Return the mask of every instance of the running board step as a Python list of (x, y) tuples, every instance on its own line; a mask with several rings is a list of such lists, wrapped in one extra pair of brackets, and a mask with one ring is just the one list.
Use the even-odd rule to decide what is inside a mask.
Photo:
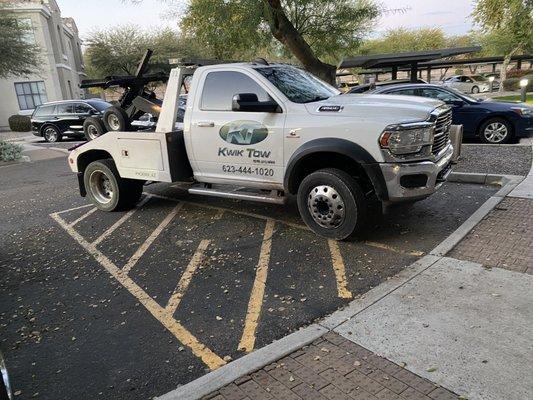
[(275, 190), (270, 191), (270, 194), (264, 194), (264, 192), (256, 192), (246, 191), (246, 188), (238, 187), (226, 190), (204, 187), (193, 187), (188, 189), (188, 192), (192, 194), (203, 195), (217, 197), (252, 201), (275, 204), (285, 204), (285, 196), (279, 195), (279, 191)]

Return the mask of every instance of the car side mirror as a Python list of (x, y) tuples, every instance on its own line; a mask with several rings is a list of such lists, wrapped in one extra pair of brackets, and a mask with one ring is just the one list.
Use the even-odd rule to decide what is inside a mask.
[(278, 104), (274, 101), (259, 101), (257, 95), (253, 93), (241, 93), (233, 96), (232, 101), (232, 111), (243, 112), (256, 112), (277, 113), (281, 113), (281, 109)]
[(464, 101), (462, 100), (449, 100), (445, 103), (448, 104), (452, 106), (461, 107), (464, 105)]

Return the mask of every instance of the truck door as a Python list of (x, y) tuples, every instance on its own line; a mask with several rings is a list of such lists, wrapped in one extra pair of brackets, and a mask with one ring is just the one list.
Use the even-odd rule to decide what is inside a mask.
[(259, 101), (275, 101), (281, 106), (281, 102), (269, 94), (266, 87), (256, 81), (254, 76), (246, 70), (236, 71), (216, 70), (218, 71), (207, 71), (199, 80), (190, 124), (191, 133), (190, 138), (194, 155), (195, 177), (201, 181), (205, 178), (211, 182), (223, 183), (229, 179), (247, 182), (259, 182), (269, 184), (283, 183), (283, 131), (286, 113), (232, 111), (232, 100), (235, 94), (251, 93), (256, 95)]

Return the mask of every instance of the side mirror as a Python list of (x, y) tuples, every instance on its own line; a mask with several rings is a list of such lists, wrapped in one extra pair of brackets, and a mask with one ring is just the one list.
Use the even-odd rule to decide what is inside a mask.
[(274, 101), (259, 101), (257, 95), (253, 93), (241, 93), (233, 96), (232, 101), (232, 111), (243, 112), (256, 112), (277, 113), (281, 113), (281, 109), (278, 104)]
[(464, 101), (462, 100), (450, 100), (446, 101), (446, 103), (452, 106), (461, 107), (464, 105)]

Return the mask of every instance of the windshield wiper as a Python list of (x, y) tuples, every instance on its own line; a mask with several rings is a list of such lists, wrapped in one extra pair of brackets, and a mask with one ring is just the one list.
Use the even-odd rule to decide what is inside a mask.
[(329, 97), (317, 96), (314, 97), (314, 98), (303, 103), (309, 103), (325, 100), (329, 99)]

